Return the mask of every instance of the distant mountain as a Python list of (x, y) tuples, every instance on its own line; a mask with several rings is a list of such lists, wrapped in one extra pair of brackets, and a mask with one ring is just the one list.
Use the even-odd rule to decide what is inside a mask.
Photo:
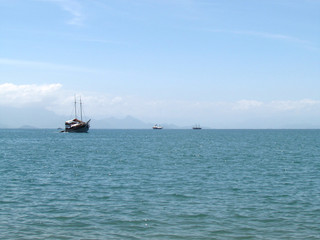
[(0, 123), (0, 128), (8, 128), (8, 125), (7, 125)]
[(2, 126), (6, 128), (55, 128), (63, 126), (64, 122), (66, 119), (65, 117), (57, 115), (50, 111), (46, 110), (42, 108), (30, 107), (22, 108), (4, 107), (0, 107), (1, 116), (0, 117), (0, 127)]
[(104, 119), (98, 120), (93, 119), (91, 123), (92, 128), (105, 129), (105, 128), (110, 129), (144, 129), (151, 128), (153, 124), (147, 123), (146, 123), (131, 116), (127, 116), (126, 118), (120, 119), (112, 117)]
[[(100, 120), (95, 120), (93, 119), (91, 123), (92, 128), (103, 129), (107, 128), (108, 129), (151, 129), (154, 124), (155, 123), (147, 123), (140, 120), (131, 116), (128, 116), (122, 119), (112, 117)], [(179, 127), (175, 125), (171, 124), (162, 124), (160, 125), (164, 127), (164, 129), (178, 129)]]
[(21, 129), (38, 129), (36, 127), (28, 125), (24, 125), (19, 128)]
[[(41, 128), (64, 128), (64, 122), (70, 118), (70, 117), (58, 115), (51, 111), (46, 110), (42, 108), (30, 107), (20, 108), (6, 107), (0, 106), (0, 128), (22, 128), (26, 129)], [(126, 117), (121, 119), (113, 117), (98, 120), (93, 118), (90, 123), (92, 129), (151, 129), (155, 123), (150, 123), (144, 122), (138, 119), (131, 116)], [(175, 125), (169, 124), (163, 124), (159, 123), (166, 129), (175, 129), (180, 128)]]

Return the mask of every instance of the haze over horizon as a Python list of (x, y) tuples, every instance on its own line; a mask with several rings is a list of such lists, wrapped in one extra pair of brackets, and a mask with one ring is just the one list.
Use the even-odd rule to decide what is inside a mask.
[[(0, 42), (0, 127), (16, 120), (19, 114), (29, 120), (24, 125), (52, 118), (61, 120), (72, 112), (74, 94), (81, 96), (87, 118), (101, 120), (113, 117), (120, 119), (130, 116), (146, 123), (168, 123), (181, 127), (196, 124), (212, 128), (320, 128), (320, 100), (319, 96), (320, 82), (320, 0), (246, 0), (242, 1), (176, 0), (138, 0), (134, 1), (124, 0), (111, 1), (93, 0), (28, 0), (22, 1), (0, 0), (1, 37)], [(53, 128), (64, 124), (51, 122)]]

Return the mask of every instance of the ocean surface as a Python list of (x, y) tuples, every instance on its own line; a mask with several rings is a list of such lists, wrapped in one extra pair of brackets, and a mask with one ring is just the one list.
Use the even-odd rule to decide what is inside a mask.
[(23, 130), (1, 129), (0, 134), (0, 239), (188, 239), (320, 239), (320, 130), (147, 130), (90, 130), (88, 134), (60, 133), (53, 129), (39, 130)]

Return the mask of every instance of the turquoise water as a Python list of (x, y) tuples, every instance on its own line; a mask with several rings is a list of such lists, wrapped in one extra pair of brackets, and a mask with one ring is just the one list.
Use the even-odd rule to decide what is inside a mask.
[(0, 130), (0, 239), (320, 239), (320, 130), (163, 130), (159, 131), (147, 130), (92, 130), (87, 134), (58, 133), (54, 130), (7, 130)]

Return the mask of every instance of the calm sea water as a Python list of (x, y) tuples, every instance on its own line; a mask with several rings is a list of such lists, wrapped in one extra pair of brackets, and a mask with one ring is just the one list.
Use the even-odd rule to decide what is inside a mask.
[(0, 239), (320, 239), (320, 130), (160, 130), (92, 130), (87, 134), (58, 133), (54, 130), (7, 130), (0, 130)]

